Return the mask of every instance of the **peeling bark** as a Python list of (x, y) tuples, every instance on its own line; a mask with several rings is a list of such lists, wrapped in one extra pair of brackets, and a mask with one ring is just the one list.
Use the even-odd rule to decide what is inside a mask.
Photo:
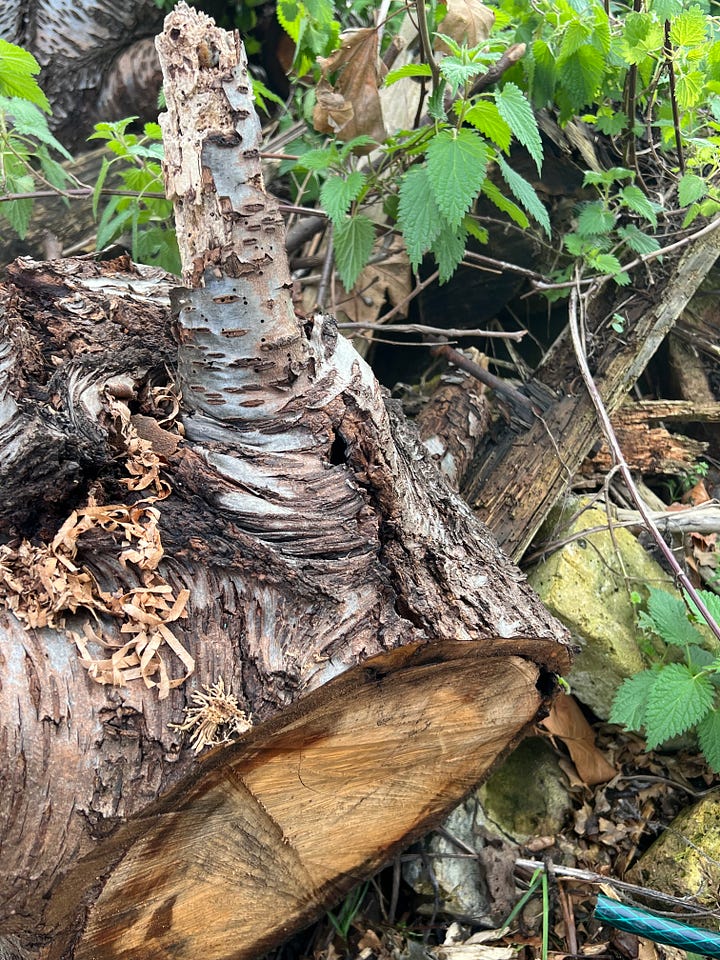
[[(164, 123), (168, 189), (175, 202), (186, 289), (173, 292), (159, 271), (123, 264), (17, 262), (0, 300), (0, 447), (5, 497), (0, 527), (11, 550), (51, 542), (72, 511), (94, 505), (137, 507), (153, 488), (133, 489), (127, 476), (133, 448), (158, 461), (169, 496), (152, 495), (164, 555), (155, 572), (176, 598), (188, 590), (187, 618), (172, 621), (174, 635), (195, 660), (194, 676), (162, 699), (139, 679), (120, 686), (95, 684), (69, 640), (94, 624), (106, 643), (123, 644), (134, 604), (66, 607), (55, 597), (55, 627), (29, 628), (8, 609), (0, 613), (2, 789), (9, 802), (0, 813), (0, 931), (51, 958), (252, 956), (307, 920), (457, 801), (523, 733), (552, 694), (552, 675), (569, 667), (567, 637), (463, 501), (446, 485), (411, 428), (329, 316), (297, 317), (291, 302), (282, 221), (263, 187), (258, 158), (259, 126), (250, 100), (243, 48), (205, 16), (179, 4), (158, 41), (169, 109)], [(198, 760), (176, 728), (194, 692), (220, 678), (257, 725), (238, 743)], [(121, 529), (106, 523), (80, 535), (73, 564), (99, 598), (134, 597), (148, 582), (149, 571), (130, 555)], [(404, 740), (413, 747), (401, 767), (414, 799), (395, 828), (385, 812), (397, 793), (397, 751)], [(177, 425), (158, 407), (158, 395), (182, 397)], [(280, 900), (266, 901), (268, 878), (292, 876)], [(160, 650), (172, 679), (182, 677), (183, 667), (166, 647)], [(350, 775), (358, 791), (344, 800), (341, 784)], [(316, 865), (311, 854), (326, 842), (327, 859)], [(263, 937), (249, 937), (253, 921)]]

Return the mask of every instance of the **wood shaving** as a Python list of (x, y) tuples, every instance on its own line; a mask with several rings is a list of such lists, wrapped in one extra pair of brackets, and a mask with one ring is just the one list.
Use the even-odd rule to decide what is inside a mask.
[(231, 692), (226, 692), (223, 679), (219, 678), (214, 685), (203, 685), (203, 689), (194, 691), (191, 698), (193, 706), (184, 707), (185, 719), (182, 724), (167, 724), (172, 728), (181, 731), (193, 731), (189, 742), (197, 754), (205, 747), (215, 746), (232, 741), (252, 727), (252, 717), (239, 708), (237, 698)]
[[(132, 505), (116, 504), (98, 505), (90, 497), (86, 507), (72, 511), (50, 544), (33, 545), (25, 539), (16, 547), (0, 545), (0, 602), (29, 628), (63, 629), (67, 615), (87, 610), (95, 622), (85, 622), (81, 632), (67, 630), (91, 679), (101, 684), (123, 685), (140, 677), (148, 688), (157, 687), (160, 700), (165, 698), (194, 672), (194, 660), (168, 625), (187, 616), (185, 609), (191, 592), (185, 588), (176, 593), (157, 570), (164, 553), (159, 530), (160, 511), (153, 504), (168, 497), (172, 489), (160, 472), (162, 462), (151, 441), (139, 438), (126, 405), (109, 398), (109, 409), (127, 454), (126, 467), (130, 476), (123, 481), (130, 491), (152, 490), (152, 495)], [(76, 563), (81, 536), (98, 528), (120, 539), (119, 563), (137, 567), (142, 584), (124, 593), (112, 593), (102, 590), (90, 570)], [(120, 623), (121, 642), (103, 635), (99, 618), (108, 616)], [(168, 649), (181, 661), (184, 675), (171, 680), (165, 657)], [(109, 656), (98, 658), (91, 653), (89, 643), (113, 651)]]

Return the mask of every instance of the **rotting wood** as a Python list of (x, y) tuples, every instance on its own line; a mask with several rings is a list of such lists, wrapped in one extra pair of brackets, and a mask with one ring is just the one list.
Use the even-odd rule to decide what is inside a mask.
[[(187, 605), (172, 631), (194, 660), (194, 675), (162, 699), (139, 679), (120, 687), (95, 683), (69, 640), (71, 630), (86, 637), (91, 654), (108, 653), (86, 636), (90, 625), (113, 650), (128, 639), (120, 616), (55, 596), (35, 568), (34, 596), (51, 598), (58, 627), (27, 628), (8, 609), (0, 612), (4, 664), (0, 703), (4, 799), (0, 812), (0, 930), (28, 949), (64, 958), (122, 956), (115, 925), (121, 921), (145, 957), (189, 958), (240, 955), (249, 924), (262, 933), (262, 950), (320, 911), (406, 839), (417, 835), (482, 777), (543, 710), (569, 660), (567, 636), (461, 499), (443, 481), (394, 403), (386, 401), (371, 372), (327, 317), (299, 318), (293, 311), (281, 218), (263, 188), (258, 155), (259, 134), (241, 46), (206, 17), (182, 4), (168, 17), (160, 46), (166, 69), (168, 189), (175, 199), (187, 289), (174, 292), (176, 317), (168, 309), (168, 283), (157, 270), (77, 261), (14, 264), (0, 300), (0, 431), (6, 563), (20, 562), (24, 536), (48, 543), (75, 509), (116, 504), (138, 508), (144, 495), (131, 453), (140, 438), (160, 460), (169, 495), (157, 500), (158, 573), (177, 598), (189, 589)], [(198, 759), (178, 728), (194, 692), (221, 679), (256, 725), (239, 744)], [(93, 589), (123, 600), (147, 584), (141, 550), (129, 549), (122, 530), (99, 525), (80, 536), (74, 561)], [(282, 898), (266, 899), (267, 876), (289, 881)], [(387, 807), (398, 799), (411, 810), (394, 827)], [(13, 592), (11, 575), (4, 602), (27, 603), (27, 591)], [(183, 666), (167, 653), (170, 679), (179, 678)], [(349, 771), (355, 795), (336, 794)], [(133, 603), (118, 604), (120, 611), (138, 617)], [(396, 767), (411, 793), (399, 794)], [(345, 822), (351, 814), (363, 822), (351, 832)], [(152, 901), (151, 874), (163, 896)], [(240, 817), (234, 836), (226, 814)]]
[[(535, 374), (551, 399), (526, 431), (514, 423), (491, 442), (479, 445), (474, 466), (463, 488), (463, 494), (511, 558), (520, 558), (551, 509), (569, 485), (581, 463), (600, 436), (593, 405), (580, 380), (565, 331)], [(635, 292), (631, 301), (622, 308), (627, 327), (621, 339), (609, 333), (606, 322), (616, 310), (606, 284), (586, 305), (587, 333), (594, 346), (591, 358), (593, 373), (602, 400), (610, 415), (617, 409), (720, 255), (720, 230), (715, 230), (696, 241), (667, 267), (664, 282)]]

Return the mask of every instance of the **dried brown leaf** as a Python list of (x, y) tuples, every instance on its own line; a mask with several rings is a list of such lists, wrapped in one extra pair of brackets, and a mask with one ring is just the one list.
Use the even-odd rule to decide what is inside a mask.
[[(340, 36), (340, 47), (327, 58), (318, 58), (323, 77), (316, 89), (317, 102), (313, 114), (313, 125), (319, 132), (340, 137), (344, 142), (361, 135), (369, 136), (376, 140), (384, 140), (385, 134), (378, 88), (381, 81), (377, 29), (370, 27), (347, 31)], [(336, 71), (338, 75), (333, 88), (328, 82), (327, 76)], [(370, 146), (364, 150), (369, 153)]]
[(542, 721), (542, 725), (553, 735), (557, 736), (565, 743), (581, 779), (588, 785), (592, 785), (604, 782), (613, 778), (617, 772), (595, 745), (595, 737), (593, 731), (576, 702), (571, 696), (560, 694), (555, 700), (549, 716)]

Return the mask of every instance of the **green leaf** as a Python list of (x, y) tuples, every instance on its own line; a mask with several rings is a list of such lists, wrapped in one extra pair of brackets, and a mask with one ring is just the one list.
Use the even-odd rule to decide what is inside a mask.
[[(162, 130), (159, 124), (154, 122), (148, 122), (144, 124), (143, 129), (144, 134), (149, 140), (162, 141)], [(281, 99), (279, 102), (282, 103)]]
[(337, 150), (333, 147), (329, 149), (316, 149), (310, 150), (300, 156), (295, 165), (300, 168), (309, 171), (319, 171), (327, 169), (338, 160)]
[(339, 156), (342, 161), (345, 161), (350, 154), (356, 149), (370, 145), (377, 144), (377, 141), (373, 138), (367, 135), (360, 135), (353, 138), (349, 141), (343, 144), (339, 152)]
[(539, 174), (541, 170), (543, 158), (543, 147), (534, 113), (527, 99), (520, 89), (513, 83), (507, 82), (501, 90), (495, 92), (495, 99), (498, 110), (501, 116), (507, 123), (516, 139), (526, 148), (534, 160)]
[(562, 33), (562, 39), (559, 54), (559, 59), (565, 59), (575, 52), (588, 44), (591, 36), (591, 28), (578, 19), (573, 19), (566, 26)]
[(41, 144), (36, 151), (36, 156), (39, 161), (44, 176), (49, 183), (60, 190), (65, 189), (71, 182), (71, 178), (69, 174), (62, 165), (50, 157), (46, 146)]
[[(11, 225), (21, 239), (25, 237), (32, 213), (34, 201), (30, 198), (3, 202), (0, 206), (0, 212)], [(11, 164), (6, 163), (4, 188), (9, 193), (28, 193), (34, 189), (34, 181), (31, 175), (24, 173), (10, 174), (8, 169)], [(17, 169), (22, 169), (22, 165), (16, 160)]]
[(601, 200), (582, 204), (580, 209), (577, 226), (577, 232), (583, 237), (607, 234), (611, 232), (615, 224), (615, 216), (605, 205)]
[[(481, 100), (469, 109), (465, 114), (464, 119), (506, 153), (508, 153), (512, 135), (510, 127), (500, 114), (496, 104), (488, 100)], [(456, 105), (461, 108), (460, 102)]]
[(612, 111), (604, 112), (599, 110), (596, 118), (594, 124), (601, 133), (611, 136), (613, 136), (621, 132), (626, 128), (628, 120), (627, 115), (622, 111)]
[(623, 21), (623, 33), (624, 39), (629, 47), (635, 47), (642, 43), (647, 37), (654, 22), (651, 14), (634, 11), (630, 11), (626, 15)]
[(531, 46), (533, 68), (532, 81), (532, 97), (534, 104), (540, 108), (544, 107), (553, 101), (557, 79), (557, 68), (555, 58), (548, 44), (543, 40), (536, 40)]
[(653, 749), (663, 742), (684, 732), (697, 724), (709, 711), (713, 705), (714, 693), (712, 685), (707, 676), (703, 674), (694, 675), (686, 665), (672, 662), (661, 669), (649, 695), (645, 719), (646, 732), (648, 748)]
[(437, 262), (439, 269), (439, 283), (442, 284), (448, 281), (463, 258), (467, 236), (467, 232), (463, 226), (457, 227), (452, 227), (444, 221), (440, 232), (431, 245), (431, 250)]
[(702, 102), (704, 98), (705, 78), (704, 74), (700, 71), (696, 70), (682, 75), (677, 78), (676, 87), (676, 92), (678, 103), (681, 108), (686, 109), (693, 107)]
[(682, 599), (676, 597), (664, 590), (650, 588), (647, 609), (650, 629), (669, 644), (681, 646), (692, 643), (698, 643), (701, 639), (697, 631), (690, 622), (687, 615), (688, 611)]
[(716, 708), (706, 714), (700, 722), (697, 730), (699, 743), (709, 765), (716, 773), (720, 773), (720, 711)]
[(501, 173), (512, 193), (529, 214), (542, 226), (548, 236), (551, 236), (551, 227), (548, 213), (531, 184), (511, 168), (499, 153), (496, 160)]
[(657, 216), (655, 206), (648, 198), (641, 188), (635, 185), (628, 185), (620, 190), (619, 196), (623, 204), (636, 213), (644, 217), (655, 227), (657, 226)]
[(450, 227), (458, 227), (485, 180), (489, 153), (487, 145), (475, 131), (463, 128), (459, 130), (444, 130), (434, 137), (427, 150), (427, 171), (429, 183), (439, 209)]
[(524, 211), (511, 200), (503, 195), (492, 181), (486, 180), (483, 185), (482, 191), (493, 204), (503, 212), (509, 215), (511, 219), (523, 229), (529, 228), (529, 221)]
[(591, 46), (585, 46), (576, 51), (566, 59), (558, 62), (559, 76), (567, 102), (568, 107), (572, 110), (579, 110), (594, 100), (605, 71), (605, 61), (601, 52)]
[(707, 29), (707, 19), (700, 7), (695, 6), (682, 12), (672, 19), (670, 29), (670, 40), (677, 46), (693, 46), (704, 43)]
[[(720, 596), (712, 591), (702, 590), (697, 592), (705, 604), (709, 612), (715, 621), (720, 624)], [(688, 604), (693, 614), (701, 623), (705, 622), (692, 599), (688, 597)]]
[(296, 44), (299, 44), (301, 33), (302, 23), (306, 16), (306, 9), (303, 3), (298, 0), (278, 0), (276, 7), (276, 15), (280, 25)]
[(464, 63), (458, 58), (451, 56), (445, 56), (440, 63), (440, 73), (447, 80), (451, 87), (454, 94), (459, 87), (463, 86), (474, 77), (485, 72), (487, 68), (485, 64), (481, 63)]
[(411, 265), (416, 268), (424, 255), (441, 230), (441, 215), (431, 190), (426, 165), (412, 167), (405, 175), (399, 190), (398, 224), (403, 235)]
[(357, 215), (352, 217), (348, 217), (334, 226), (334, 247), (337, 270), (345, 290), (351, 291), (360, 273), (369, 260), (374, 242), (374, 224), (367, 216)]
[(618, 234), (632, 251), (641, 255), (652, 253), (661, 248), (660, 244), (655, 237), (646, 234), (633, 224), (629, 224), (618, 228)]
[(649, 10), (655, 14), (659, 21), (671, 21), (681, 13), (682, 9), (682, 0), (652, 0), (649, 6)]
[(109, 170), (113, 163), (103, 156), (100, 170), (93, 190), (92, 205), (93, 217), (97, 220), (97, 213), (98, 205), (102, 190)]
[(616, 256), (606, 253), (599, 253), (592, 255), (588, 255), (588, 260), (593, 268), (602, 273), (617, 277), (622, 272), (622, 266)]
[(0, 97), (0, 112), (10, 116), (12, 126), (17, 133), (24, 136), (30, 136), (52, 147), (64, 157), (71, 160), (72, 156), (53, 135), (49, 130), (46, 118), (37, 106), (27, 100), (16, 97), (9, 98)]
[(463, 219), (462, 227), (481, 244), (486, 244), (489, 239), (489, 234), (487, 228), (481, 227), (471, 215), (466, 215)]
[(617, 724), (631, 730), (639, 731), (644, 726), (648, 698), (658, 676), (658, 668), (644, 670), (631, 678), (625, 680), (617, 690), (612, 705), (609, 719), (611, 723)]
[(399, 80), (405, 77), (432, 77), (431, 67), (427, 64), (407, 64), (402, 67), (389, 72), (385, 78), (384, 85), (389, 86), (395, 83)]
[(685, 207), (701, 199), (707, 194), (708, 186), (704, 178), (692, 173), (685, 173), (678, 184), (678, 195), (680, 206)]
[(20, 47), (5, 40), (0, 39), (0, 95), (11, 97), (19, 97), (38, 106), (47, 113), (51, 113), (50, 104), (34, 76), (40, 72), (40, 67), (34, 56)]
[(353, 171), (346, 178), (338, 175), (332, 175), (323, 183), (320, 193), (320, 199), (323, 207), (332, 221), (336, 223), (346, 215), (352, 202), (357, 198), (366, 182), (365, 176), (358, 171)]

